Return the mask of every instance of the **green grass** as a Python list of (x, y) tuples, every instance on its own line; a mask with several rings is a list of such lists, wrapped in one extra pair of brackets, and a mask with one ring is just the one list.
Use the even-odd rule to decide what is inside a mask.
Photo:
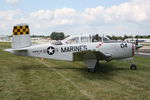
[(10, 42), (0, 42), (0, 49), (3, 49), (10, 48), (11, 44)]
[(145, 46), (150, 46), (150, 44), (141, 44)]
[[(150, 100), (150, 58), (135, 57), (135, 61), (139, 69), (133, 71), (129, 70), (130, 63), (124, 62), (113, 61), (109, 63), (106, 63), (102, 61), (96, 73), (88, 73), (84, 63), (80, 62), (70, 62), (51, 60), (46, 59), (43, 61), (37, 58), (18, 56), (0, 50), (0, 99), (3, 100)], [(6, 48), (11, 45), (7, 43), (0, 43), (0, 48), (2, 49)]]

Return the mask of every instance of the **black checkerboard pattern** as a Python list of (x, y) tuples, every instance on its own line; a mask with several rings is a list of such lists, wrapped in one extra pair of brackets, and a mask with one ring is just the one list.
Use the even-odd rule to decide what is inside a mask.
[(13, 33), (13, 35), (24, 35), (29, 34), (29, 29), (28, 25), (23, 25), (25, 26), (14, 26)]

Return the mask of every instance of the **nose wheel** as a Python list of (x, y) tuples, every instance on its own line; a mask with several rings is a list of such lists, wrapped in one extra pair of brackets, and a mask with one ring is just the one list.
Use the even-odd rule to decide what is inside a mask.
[(134, 64), (133, 63), (130, 67), (131, 70), (136, 70), (137, 68), (138, 67)]

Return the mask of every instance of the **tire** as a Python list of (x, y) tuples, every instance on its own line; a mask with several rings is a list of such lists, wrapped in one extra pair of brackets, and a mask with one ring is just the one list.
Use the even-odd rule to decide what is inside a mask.
[(131, 70), (136, 70), (137, 68), (138, 67), (134, 64), (133, 63), (130, 67)]

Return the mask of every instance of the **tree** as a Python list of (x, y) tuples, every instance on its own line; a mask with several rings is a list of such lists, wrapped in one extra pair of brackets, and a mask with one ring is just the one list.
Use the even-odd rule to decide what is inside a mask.
[(113, 35), (112, 36), (112, 40), (117, 40), (117, 37)]
[(52, 38), (50, 39), (57, 40), (62, 40), (66, 37), (65, 36), (63, 32), (52, 32), (50, 36)]
[(122, 40), (124, 40), (128, 38), (129, 37), (125, 34)]

